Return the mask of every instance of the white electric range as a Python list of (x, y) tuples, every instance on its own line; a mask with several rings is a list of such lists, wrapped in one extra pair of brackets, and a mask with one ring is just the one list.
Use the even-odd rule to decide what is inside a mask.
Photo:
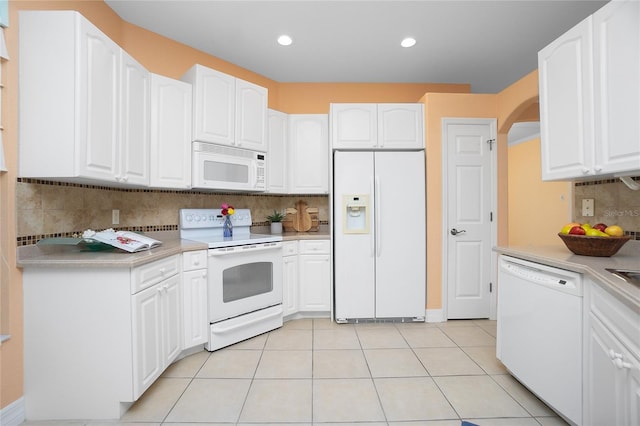
[(224, 237), (224, 227), (225, 217), (220, 209), (181, 209), (180, 214), (180, 238), (208, 244), (208, 315), (210, 326), (209, 340), (206, 349), (212, 351), (282, 326), (282, 235), (256, 234), (250, 232), (252, 222), (250, 209), (236, 209), (231, 218), (233, 232), (232, 236)]

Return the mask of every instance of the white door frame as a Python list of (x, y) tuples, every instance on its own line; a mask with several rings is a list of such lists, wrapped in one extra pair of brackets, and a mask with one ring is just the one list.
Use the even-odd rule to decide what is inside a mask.
[[(441, 140), (442, 162), (442, 257), (442, 304), (443, 320), (448, 319), (448, 235), (449, 231), (448, 214), (448, 191), (449, 187), (448, 176), (448, 151), (446, 144), (448, 137), (447, 125), (454, 124), (490, 125), (495, 145), (491, 152), (491, 207), (493, 214), (493, 219), (491, 223), (491, 248), (495, 247), (497, 243), (498, 206), (497, 201), (497, 119), (493, 118), (442, 118), (441, 122), (442, 132)], [(495, 320), (497, 316), (496, 312), (497, 302), (497, 253), (492, 250), (491, 255), (490, 281), (492, 285), (492, 291), (490, 295), (490, 319)]]

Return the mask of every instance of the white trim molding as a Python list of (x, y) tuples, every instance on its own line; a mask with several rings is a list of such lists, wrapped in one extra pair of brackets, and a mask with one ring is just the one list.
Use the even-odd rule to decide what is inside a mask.
[(432, 323), (445, 322), (446, 320), (444, 316), (444, 312), (443, 309), (426, 309), (426, 312), (425, 319), (427, 323)]
[(20, 397), (19, 399), (13, 402), (0, 410), (0, 425), (5, 426), (17, 426), (25, 421), (25, 411), (24, 398)]

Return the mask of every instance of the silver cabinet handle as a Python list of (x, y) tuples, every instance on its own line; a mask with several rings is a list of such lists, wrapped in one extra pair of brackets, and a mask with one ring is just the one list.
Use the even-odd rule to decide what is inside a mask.
[(456, 228), (452, 228), (450, 231), (451, 235), (455, 235), (454, 236), (459, 234), (464, 233), (467, 231), (465, 230), (457, 230)]

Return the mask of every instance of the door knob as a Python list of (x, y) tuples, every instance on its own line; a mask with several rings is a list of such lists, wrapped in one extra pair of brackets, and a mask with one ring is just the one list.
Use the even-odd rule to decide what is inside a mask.
[(454, 236), (459, 234), (464, 233), (467, 231), (465, 230), (457, 230), (456, 228), (452, 228), (450, 231), (451, 235), (455, 235)]

